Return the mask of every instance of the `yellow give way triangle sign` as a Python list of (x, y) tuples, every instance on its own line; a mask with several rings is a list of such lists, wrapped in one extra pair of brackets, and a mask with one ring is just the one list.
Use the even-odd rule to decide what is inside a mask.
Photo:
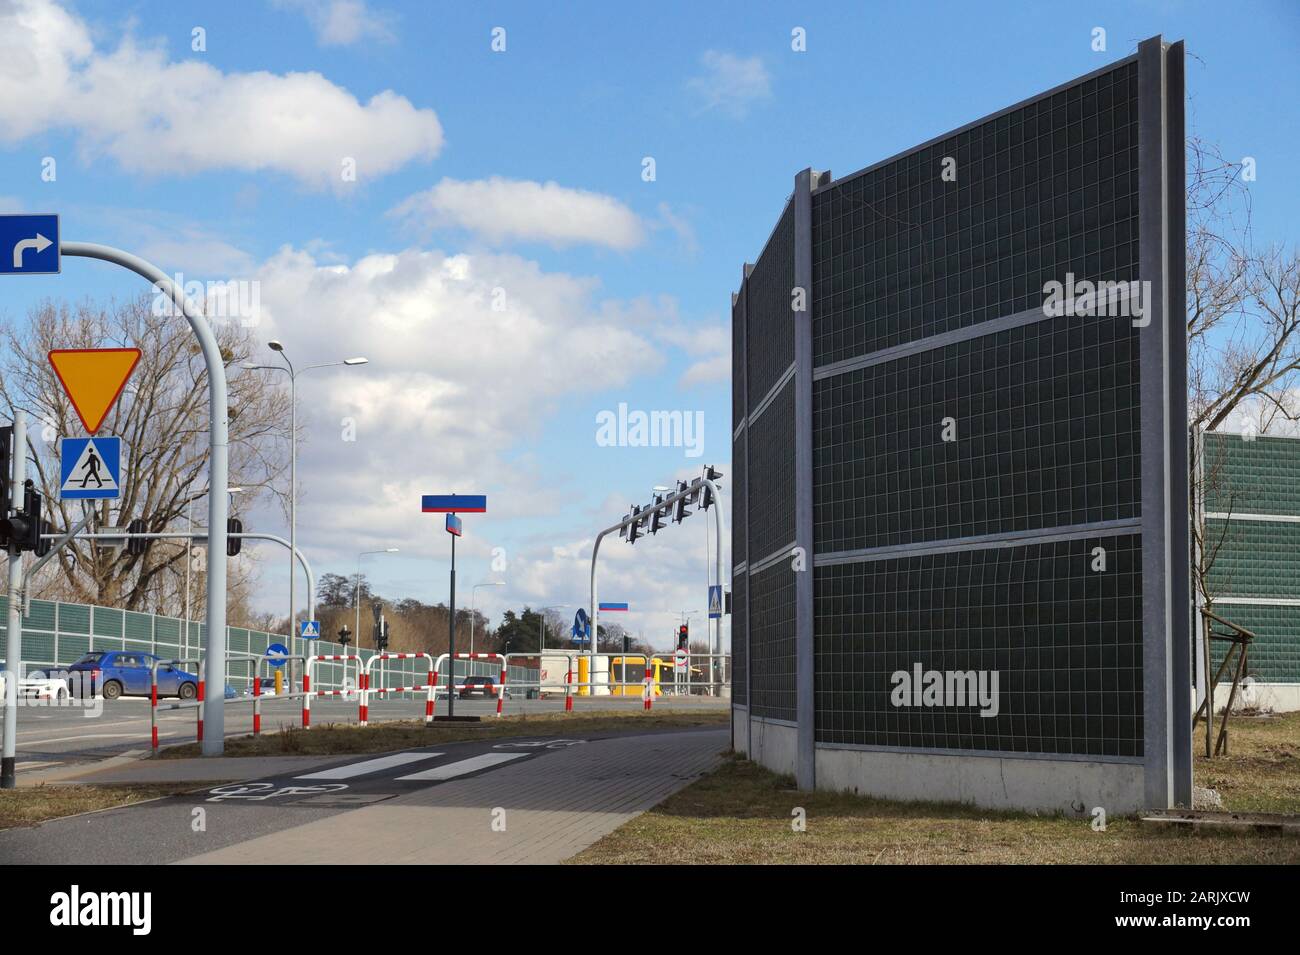
[(62, 349), (48, 351), (48, 359), (89, 435), (94, 435), (117, 400), (141, 356), (141, 350), (134, 348), (107, 348), (103, 349)]

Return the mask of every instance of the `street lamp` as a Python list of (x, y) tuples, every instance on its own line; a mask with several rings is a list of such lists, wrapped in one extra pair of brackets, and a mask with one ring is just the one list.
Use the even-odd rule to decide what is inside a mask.
[(368, 359), (359, 356), (338, 361), (318, 363), (296, 370), (285, 352), (283, 344), (277, 340), (270, 340), (267, 346), (279, 354), (286, 365), (262, 365), (246, 362), (241, 366), (247, 370), (265, 370), (287, 372), (291, 383), (291, 426), (290, 527), (289, 630), (289, 643), (291, 654), (295, 645), (296, 569), (296, 439), (296, 379), (299, 374), (318, 368), (338, 366), (354, 366), (368, 363)]
[(474, 632), (476, 600), (476, 592), (478, 588), (486, 586), (505, 586), (505, 582), (501, 581), (487, 581), (473, 585), (471, 589), (471, 628), (469, 642), (469, 652), (471, 655), (471, 664), (474, 650)]
[[(382, 549), (366, 551), (358, 553), (357, 562), (357, 571), (355, 580), (354, 599), (356, 618), (354, 637), (356, 641), (355, 648), (359, 650), (361, 629), (360, 624), (360, 613), (359, 592), (361, 577), (361, 561), (364, 556), (399, 552), (399, 548), (391, 547)], [(346, 661), (343, 661), (343, 672), (345, 682), (347, 668)], [(357, 660), (358, 677), (360, 673), (360, 660)]]

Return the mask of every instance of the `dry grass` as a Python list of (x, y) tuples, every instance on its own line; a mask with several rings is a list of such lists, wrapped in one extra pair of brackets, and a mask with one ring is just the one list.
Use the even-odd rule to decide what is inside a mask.
[(1204, 759), (1204, 724), (1199, 725), (1194, 737), (1196, 784), (1217, 790), (1224, 800), (1225, 808), (1238, 811), (1300, 813), (1300, 713), (1289, 713), (1278, 716), (1234, 717), (1229, 721), (1229, 754), (1209, 760)]
[[(1089, 817), (1039, 816), (944, 804), (903, 803), (840, 794), (796, 792), (791, 781), (740, 758), (730, 758), (720, 769), (628, 823), (571, 860), (577, 863), (672, 863), (676, 864), (805, 863), (897, 864), (902, 863), (1300, 863), (1300, 838), (1263, 835), (1196, 835), (1152, 829), (1128, 818), (1110, 818), (1106, 832), (1093, 832)], [(1231, 756), (1196, 764), (1197, 783), (1217, 789), (1230, 810), (1300, 813), (1300, 713), (1266, 720), (1242, 720), (1231, 723)], [(795, 807), (805, 810), (808, 828), (802, 834), (791, 829)]]
[[(595, 711), (579, 714), (550, 713), (487, 718), (478, 723), (437, 723), (427, 726), (421, 721), (387, 722), (366, 727), (344, 724), (324, 724), (305, 730), (289, 727), (280, 732), (229, 738), (225, 746), (225, 756), (328, 755), (384, 752), (452, 742), (552, 734), (569, 735), (615, 732), (622, 733), (678, 728), (727, 725), (731, 717), (725, 708), (691, 712), (679, 711), (647, 712), (639, 710)], [(197, 743), (168, 747), (160, 753), (162, 758), (188, 758), (200, 755)]]
[(91, 786), (85, 785), (44, 785), (0, 791), (0, 829), (36, 825), (56, 818), (94, 811), (120, 807), (176, 793), (194, 790), (195, 783), (183, 784)]

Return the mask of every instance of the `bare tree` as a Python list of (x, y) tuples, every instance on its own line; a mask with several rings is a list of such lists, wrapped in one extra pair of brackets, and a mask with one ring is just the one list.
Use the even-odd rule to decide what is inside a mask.
[[(186, 322), (169, 314), (155, 314), (149, 294), (121, 304), (98, 305), (45, 302), (31, 312), (26, 323), (0, 325), (5, 354), (0, 357), (0, 398), (11, 412), (22, 408), (36, 420), (29, 432), (29, 472), (51, 506), (55, 528), (69, 528), (92, 509), (99, 529), (143, 518), (150, 533), (186, 528), (192, 514), (197, 528), (205, 525), (209, 452), (207, 431), (208, 385), (205, 364)], [(125, 447), (119, 500), (96, 502), (59, 501), (58, 438), (80, 434), (82, 427), (46, 356), (54, 348), (137, 347), (142, 353), (139, 364), (99, 433), (122, 438)], [(196, 559), (184, 543), (154, 542), (142, 556), (75, 541), (52, 561), (53, 570), (39, 583), (40, 595), (139, 610), (178, 613), (183, 605), (187, 561)], [(243, 488), (241, 504), (249, 506), (286, 470), (289, 396), (259, 375), (239, 368), (253, 347), (248, 332), (232, 322), (214, 326), (227, 368), (230, 411), (230, 480)], [(231, 606), (245, 609), (254, 576), (247, 560), (231, 562)], [(191, 616), (203, 612), (203, 586), (191, 586)], [(205, 569), (201, 563), (190, 567), (190, 579), (198, 580)]]
[(1225, 159), (1219, 149), (1195, 137), (1188, 141), (1187, 242), (1187, 312), (1193, 575), (1203, 606), (1213, 606), (1212, 567), (1223, 546), (1226, 526), (1216, 533), (1204, 520), (1206, 499), (1232, 502), (1221, 461), (1205, 461), (1202, 435), (1236, 423), (1251, 435), (1293, 428), (1300, 417), (1300, 257), (1294, 247), (1271, 246), (1256, 249), (1251, 226), (1251, 203), (1248, 185), (1241, 178), (1241, 164)]

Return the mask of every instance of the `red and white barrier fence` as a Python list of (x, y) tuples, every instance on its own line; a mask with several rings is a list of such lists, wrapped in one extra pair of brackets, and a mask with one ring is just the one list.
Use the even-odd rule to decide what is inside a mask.
[[(432, 723), (434, 712), (435, 690), (437, 683), (437, 666), (432, 655), (425, 652), (403, 652), (389, 653), (385, 652), (374, 655), (365, 663), (362, 678), (364, 686), (360, 715), (360, 726), (368, 726), (368, 697), (370, 693), (407, 692), (414, 692), (422, 689), (426, 691), (425, 710), (425, 723)], [(426, 683), (407, 686), (370, 688), (371, 667), (376, 661), (414, 659), (421, 659), (429, 660), (429, 669)]]
[[(307, 656), (304, 670), (302, 696), (301, 724), (304, 729), (309, 728), (312, 696), (324, 697), (331, 696), (345, 697), (355, 692), (359, 697), (359, 721), (362, 726), (366, 725), (368, 667), (359, 655), (337, 654), (318, 654)], [(344, 662), (355, 660), (358, 664), (358, 687), (326, 690), (312, 690), (311, 681), (314, 664), (318, 662)]]
[[(508, 665), (506, 656), (499, 653), (487, 652), (464, 653), (459, 651), (453, 655), (453, 660), (500, 660), (499, 684), (496, 688), (496, 716), (502, 716), (504, 701), (507, 689)], [(448, 679), (447, 692), (483, 689), (484, 687), (467, 684), (455, 685), (454, 661)], [(436, 660), (432, 676), (432, 682), (436, 687), (443, 663), (448, 660), (448, 653), (443, 653)]]
[[(304, 673), (304, 694), (307, 687), (306, 677), (307, 659), (304, 655), (277, 655), (273, 658), (269, 656), (261, 657), (254, 661), (252, 682), (253, 714), (253, 736), (259, 736), (261, 729), (261, 680), (259, 676), (259, 665), (263, 660), (267, 665), (268, 675), (290, 660), (302, 661)], [(290, 687), (291, 692), (283, 696), (290, 697), (294, 696)]]
[[(541, 653), (533, 652), (519, 652), (507, 654), (503, 662), (503, 670), (507, 673), (512, 660), (536, 660), (538, 677), (536, 682), (516, 682), (512, 685), (516, 691), (536, 686), (540, 698), (548, 687), (563, 689), (565, 696), (565, 711), (572, 713), (577, 672), (575, 661), (579, 655), (558, 650), (547, 650)], [(567, 663), (563, 682), (548, 682), (549, 675), (544, 667), (544, 658), (563, 657)], [(525, 669), (532, 668), (523, 664), (515, 663)]]

